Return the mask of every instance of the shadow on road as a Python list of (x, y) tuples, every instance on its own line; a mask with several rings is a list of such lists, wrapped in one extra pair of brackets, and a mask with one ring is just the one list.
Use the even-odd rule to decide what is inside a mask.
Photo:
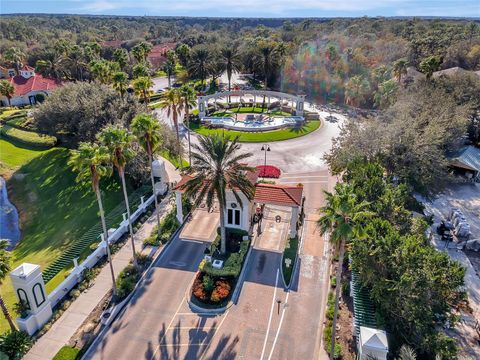
[(209, 356), (203, 358), (211, 360), (223, 359), (227, 360), (236, 358), (237, 353), (235, 348), (239, 341), (239, 337), (233, 337), (229, 335), (222, 335), (215, 348), (211, 348), (211, 342), (217, 328), (217, 322), (215, 322), (209, 327), (205, 327), (207, 317), (200, 317), (197, 322), (195, 327), (189, 328), (183, 328), (179, 319), (173, 328), (167, 329), (163, 323), (162, 328), (158, 335), (158, 351), (155, 351), (153, 344), (149, 342), (147, 350), (144, 356), (145, 359), (177, 360), (181, 359), (190, 360), (198, 359), (208, 352), (212, 352)]

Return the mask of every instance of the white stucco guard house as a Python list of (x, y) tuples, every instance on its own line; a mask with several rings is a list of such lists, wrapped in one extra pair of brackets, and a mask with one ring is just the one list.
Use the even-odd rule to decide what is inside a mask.
[[(295, 237), (297, 233), (297, 224), (302, 204), (303, 192), (303, 187), (274, 184), (269, 184), (257, 183), (258, 175), (258, 170), (245, 174), (255, 187), (255, 194), (253, 199), (249, 201), (244, 194), (239, 191), (236, 191), (243, 203), (240, 205), (231, 190), (227, 188), (226, 195), (225, 222), (227, 227), (241, 229), (248, 232), (251, 227), (253, 217), (255, 214), (256, 204), (265, 205), (273, 205), (291, 208), (292, 213), (290, 225), (290, 237)], [(184, 216), (182, 209), (182, 199), (183, 187), (192, 177), (185, 174), (175, 188), (176, 205), (177, 213), (176, 215), (179, 222), (183, 222)]]
[(39, 329), (52, 317), (52, 308), (50, 300), (47, 294), (41, 270), (39, 265), (27, 263), (23, 263), (12, 271), (10, 275), (15, 293), (18, 301), (25, 303), (28, 309), (26, 318), (17, 318), (16, 320), (20, 330), (24, 331), (31, 335), (35, 333)]
[(367, 327), (363, 326), (360, 326), (358, 359), (363, 360), (373, 359), (382, 360), (386, 360), (388, 352), (388, 344), (387, 337), (385, 331)]

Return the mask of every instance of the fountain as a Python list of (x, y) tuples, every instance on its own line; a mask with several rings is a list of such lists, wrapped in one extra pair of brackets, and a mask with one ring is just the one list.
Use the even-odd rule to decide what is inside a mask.
[(0, 176), (0, 239), (5, 239), (9, 241), (9, 245), (6, 250), (12, 250), (20, 239), (19, 218), (17, 210), (13, 204), (12, 205), (8, 199), (8, 196), (6, 183), (4, 178)]

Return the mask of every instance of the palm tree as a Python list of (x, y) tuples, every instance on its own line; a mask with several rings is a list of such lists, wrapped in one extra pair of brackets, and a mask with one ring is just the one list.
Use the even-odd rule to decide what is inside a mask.
[(223, 65), (223, 69), (227, 72), (228, 84), (228, 90), (231, 91), (231, 81), (232, 73), (240, 70), (241, 64), (240, 60), (239, 53), (236, 47), (228, 47), (221, 50), (221, 53)]
[(369, 204), (366, 202), (357, 203), (357, 199), (352, 187), (344, 184), (337, 185), (335, 194), (325, 192), (326, 196), (326, 206), (319, 209), (321, 217), (317, 222), (322, 235), (330, 231), (330, 240), (336, 247), (339, 252), (339, 261), (336, 276), (336, 292), (332, 332), (332, 339), (330, 356), (333, 360), (335, 342), (336, 324), (341, 284), (341, 279), (345, 248), (345, 244), (355, 238), (359, 238), (363, 237), (363, 229), (361, 225), (362, 220), (371, 216), (372, 214), (364, 209)]
[(15, 93), (15, 89), (14, 85), (9, 82), (11, 81), (5, 80), (1, 80), (0, 83), (0, 93), (1, 95), (6, 97), (8, 102), (9, 106), (11, 106), (11, 99), (14, 95)]
[(98, 204), (103, 232), (103, 237), (106, 244), (107, 256), (111, 272), (113, 294), (115, 298), (117, 292), (114, 271), (111, 257), (110, 246), (108, 240), (108, 235), (100, 189), (100, 178), (110, 176), (112, 169), (109, 163), (110, 161), (110, 155), (107, 148), (97, 144), (84, 142), (79, 145), (78, 151), (73, 149), (69, 163), (73, 168), (73, 170), (78, 172), (77, 178), (77, 182), (91, 182), (92, 188), (96, 195)]
[(83, 81), (83, 73), (86, 68), (87, 70), (87, 65), (85, 61), (85, 49), (77, 45), (74, 45), (71, 49), (68, 55), (68, 61), (69, 63), (72, 67), (75, 73), (73, 77), (79, 80)]
[(36, 71), (40, 72), (43, 76), (52, 78), (56, 79), (60, 79), (66, 75), (66, 70), (65, 66), (68, 59), (61, 53), (56, 51), (50, 51), (45, 54), (44, 59), (37, 60), (36, 65)]
[(167, 59), (163, 67), (163, 69), (167, 75), (168, 81), (168, 87), (171, 87), (171, 76), (175, 73), (176, 63), (175, 53), (173, 50), (169, 50), (166, 57)]
[(398, 84), (392, 79), (385, 81), (380, 84), (377, 91), (376, 91), (374, 96), (375, 104), (379, 109), (384, 109), (388, 107), (393, 104), (396, 100), (398, 89)]
[[(268, 79), (272, 72), (275, 65), (276, 49), (276, 45), (272, 42), (262, 41), (260, 44), (259, 51), (260, 55), (258, 59), (260, 67), (262, 68), (264, 79), (264, 90), (267, 90), (268, 84)], [(263, 97), (262, 111), (265, 105), (265, 94)]]
[(148, 156), (151, 169), (150, 173), (151, 177), (152, 190), (154, 195), (155, 206), (155, 210), (157, 214), (157, 218), (158, 238), (160, 238), (160, 219), (158, 209), (158, 200), (155, 191), (155, 184), (152, 166), (154, 153), (158, 148), (161, 142), (161, 136), (160, 132), (161, 128), (159, 122), (151, 116), (146, 114), (138, 114), (133, 120), (131, 124), (131, 130)]
[(18, 74), (19, 71), (23, 64), (23, 60), (25, 59), (25, 55), (23, 51), (15, 47), (11, 47), (5, 51), (4, 56), (5, 60), (6, 60), (13, 64)]
[(136, 268), (137, 264), (133, 229), (131, 218), (130, 208), (125, 178), (125, 170), (126, 164), (135, 156), (135, 152), (132, 149), (132, 145), (134, 138), (126, 129), (116, 126), (110, 125), (105, 128), (98, 134), (97, 139), (109, 150), (111, 161), (117, 170), (122, 183), (122, 187), (127, 214), (132, 247), (133, 255), (133, 262)]
[(128, 62), (128, 54), (126, 50), (121, 48), (117, 48), (119, 49), (115, 49), (113, 53), (113, 57), (114, 61), (118, 63), (122, 71), (124, 70)]
[(238, 142), (238, 137), (232, 140), (219, 134), (208, 136), (199, 136), (199, 145), (195, 144), (193, 146), (196, 151), (192, 153), (193, 160), (192, 167), (194, 173), (193, 178), (186, 183), (183, 188), (187, 196), (192, 197), (197, 205), (206, 200), (207, 208), (212, 209), (215, 200), (219, 202), (221, 237), (221, 252), (226, 254), (226, 235), (225, 226), (226, 192), (227, 188), (232, 191), (239, 205), (244, 208), (238, 192), (242, 192), (249, 201), (253, 199), (254, 195), (254, 186), (245, 174), (253, 169), (243, 164), (252, 154), (250, 153), (239, 153), (240, 145)]
[(402, 347), (400, 348), (398, 360), (416, 360), (417, 357), (415, 352), (410, 346), (406, 345), (402, 345)]
[(94, 78), (98, 80), (98, 81), (103, 84), (109, 84), (112, 78), (112, 70), (108, 62), (104, 60), (100, 60), (96, 61), (95, 60), (90, 62), (89, 67), (90, 72), (93, 74)]
[(179, 164), (182, 169), (182, 155), (180, 139), (179, 135), (179, 131), (178, 118), (183, 110), (183, 101), (181, 93), (179, 89), (173, 88), (164, 92), (159, 104), (160, 108), (167, 110), (167, 115), (172, 117), (176, 132), (177, 144), (178, 151), (179, 155)]
[(370, 85), (367, 79), (360, 75), (356, 75), (349, 79), (345, 86), (345, 101), (348, 105), (357, 106), (357, 107), (364, 103), (367, 94), (370, 88)]
[(191, 86), (183, 85), (180, 89), (180, 91), (183, 103), (183, 108), (185, 112), (184, 117), (186, 120), (187, 128), (189, 158), (189, 165), (192, 161), (191, 156), (191, 150), (190, 127), (189, 122), (190, 114), (190, 110), (196, 106), (196, 99), (197, 99), (195, 90)]
[(201, 79), (202, 85), (205, 85), (205, 81), (210, 71), (212, 60), (209, 50), (205, 46), (195, 47), (191, 54), (190, 61), (188, 65), (188, 71), (191, 76)]
[(407, 73), (408, 62), (407, 60), (402, 58), (394, 62), (393, 67), (393, 73), (398, 82), (400, 83), (401, 81), (402, 76), (406, 75)]
[(129, 84), (128, 81), (128, 75), (124, 72), (117, 72), (113, 75), (112, 80), (113, 84), (113, 88), (120, 93), (121, 97), (123, 98), (125, 93), (127, 90)]
[(153, 85), (153, 83), (150, 77), (139, 77), (133, 81), (133, 87), (135, 91), (138, 95), (142, 97), (145, 103), (148, 103), (149, 99), (149, 93), (150, 89)]
[[(10, 243), (6, 240), (0, 238), (0, 285), (11, 270), (10, 265), (10, 253), (6, 249)], [(16, 331), (17, 329), (15, 324), (7, 308), (3, 298), (0, 293), (0, 306), (5, 318), (8, 322), (12, 331)]]
[(443, 60), (440, 56), (430, 56), (421, 61), (421, 62), (419, 66), (421, 72), (423, 72), (426, 76), (427, 80), (431, 80), (433, 73), (439, 69), (441, 64), (442, 64)]
[(139, 63), (134, 66), (132, 71), (133, 73), (133, 77), (135, 78), (144, 77), (148, 77), (149, 75), (149, 68), (143, 63)]

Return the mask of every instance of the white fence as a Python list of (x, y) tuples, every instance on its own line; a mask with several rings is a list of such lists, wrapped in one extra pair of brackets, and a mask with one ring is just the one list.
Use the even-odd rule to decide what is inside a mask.
[[(60, 302), (63, 297), (67, 295), (72, 288), (82, 280), (82, 274), (84, 270), (94, 267), (101, 258), (106, 255), (106, 243), (102, 240), (97, 247), (82, 263), (75, 267), (62, 283), (61, 283), (48, 295), (52, 308)], [(128, 220), (125, 213), (124, 215), (124, 219), (116, 229), (109, 229), (108, 234), (108, 241), (110, 245), (118, 241), (124, 234), (128, 232)], [(131, 221), (134, 222), (139, 218), (154, 201), (154, 197), (152, 194), (145, 202), (143, 196), (141, 199), (141, 203), (135, 212), (131, 216)], [(164, 194), (167, 188), (158, 191), (156, 192)]]

